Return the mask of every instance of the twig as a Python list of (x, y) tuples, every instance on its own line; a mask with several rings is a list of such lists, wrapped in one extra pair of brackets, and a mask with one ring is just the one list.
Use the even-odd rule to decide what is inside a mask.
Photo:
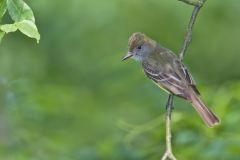
[(171, 93), (168, 98), (168, 100), (166, 106), (166, 150), (161, 160), (166, 160), (168, 158), (172, 160), (176, 160), (176, 159), (172, 152), (171, 141), (171, 113), (173, 109), (173, 96)]
[[(193, 26), (196, 20), (196, 18), (201, 8), (205, 2), (207, 0), (199, 0), (196, 2), (195, 2), (188, 0), (178, 0), (184, 2), (190, 5), (194, 5), (195, 6), (192, 13), (188, 26), (186, 35), (185, 36), (183, 44), (179, 54), (179, 57), (181, 61), (183, 60), (184, 56), (189, 45), (191, 41), (192, 37), (192, 32)], [(171, 113), (173, 109), (173, 96), (174, 95), (170, 94), (166, 105), (166, 150), (161, 160), (165, 160), (169, 159), (172, 160), (176, 160), (176, 159), (173, 153), (172, 154), (171, 133)]]
[(204, 2), (199, 2), (202, 0), (197, 1), (187, 0), (179, 0), (177, 1), (181, 1), (187, 4), (195, 6), (199, 5), (199, 3), (203, 3), (207, 0), (202, 1)]
[[(189, 45), (191, 41), (192, 37), (192, 32), (193, 26), (196, 20), (198, 14), (201, 8), (206, 0), (197, 0), (199, 1), (194, 3), (196, 3), (191, 16), (188, 26), (186, 34), (184, 40), (181, 50), (179, 54), (179, 57), (181, 61), (183, 60), (184, 56)], [(180, 0), (182, 1), (188, 4), (190, 3), (188, 3), (189, 1), (187, 0)]]

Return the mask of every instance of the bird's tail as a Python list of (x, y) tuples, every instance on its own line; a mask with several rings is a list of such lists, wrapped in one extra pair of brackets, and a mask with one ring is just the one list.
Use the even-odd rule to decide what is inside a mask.
[(192, 89), (193, 93), (192, 95), (191, 93), (190, 100), (193, 106), (198, 113), (201, 117), (208, 127), (212, 127), (220, 123), (220, 121), (218, 117), (203, 103), (199, 96), (200, 95), (197, 95)]

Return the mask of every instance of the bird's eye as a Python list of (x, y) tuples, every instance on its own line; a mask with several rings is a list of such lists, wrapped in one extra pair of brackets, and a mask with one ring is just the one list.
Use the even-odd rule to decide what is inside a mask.
[(140, 45), (136, 48), (140, 50), (142, 49), (142, 45)]

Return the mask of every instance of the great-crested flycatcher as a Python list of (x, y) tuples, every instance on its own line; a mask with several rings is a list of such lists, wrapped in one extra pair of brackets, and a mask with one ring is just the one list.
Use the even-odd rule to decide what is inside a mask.
[(188, 70), (181, 61), (176, 54), (175, 54), (170, 50), (162, 46), (150, 38), (143, 34), (138, 32), (139, 33), (135, 33), (130, 37), (128, 45), (128, 53), (124, 56), (123, 61), (131, 57), (136, 60), (141, 64), (146, 75), (161, 88), (167, 92), (174, 95), (182, 98), (192, 103), (192, 105), (199, 114), (203, 120), (209, 127), (213, 127), (215, 125), (219, 123), (218, 117), (212, 112), (207, 107), (200, 98), (200, 94), (192, 77)]

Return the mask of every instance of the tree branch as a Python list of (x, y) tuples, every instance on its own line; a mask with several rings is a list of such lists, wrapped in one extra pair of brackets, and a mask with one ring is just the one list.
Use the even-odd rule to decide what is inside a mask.
[(176, 160), (176, 159), (172, 152), (171, 141), (171, 113), (173, 109), (173, 96), (171, 93), (168, 98), (168, 100), (166, 106), (166, 150), (161, 160), (166, 160), (168, 158), (172, 160)]
[(187, 4), (195, 6), (199, 5), (199, 3), (203, 3), (202, 4), (207, 0), (202, 1), (200, 0), (196, 1), (188, 0), (179, 0), (177, 1), (181, 1)]
[[(189, 0), (178, 0), (184, 2), (190, 5), (194, 5), (195, 6), (192, 12), (192, 13), (188, 26), (187, 30), (182, 47), (180, 51), (179, 56), (180, 60), (182, 61), (185, 55), (187, 49), (191, 41), (192, 37), (192, 32), (193, 26), (196, 20), (198, 14), (201, 8), (205, 2), (207, 0), (199, 0), (196, 2)], [(161, 160), (166, 160), (168, 159), (173, 160), (177, 160), (172, 152), (171, 135), (171, 113), (173, 109), (173, 96), (174, 95), (170, 94), (166, 105), (166, 150)]]
[[(193, 26), (196, 20), (198, 14), (201, 8), (206, 0), (198, 0), (198, 2), (193, 2), (196, 3), (194, 8), (192, 12), (192, 13), (188, 26), (186, 34), (184, 40), (181, 50), (179, 54), (179, 57), (181, 61), (183, 60), (184, 56), (189, 45), (191, 41), (192, 37), (192, 32)], [(180, 0), (188, 4), (188, 0)]]

